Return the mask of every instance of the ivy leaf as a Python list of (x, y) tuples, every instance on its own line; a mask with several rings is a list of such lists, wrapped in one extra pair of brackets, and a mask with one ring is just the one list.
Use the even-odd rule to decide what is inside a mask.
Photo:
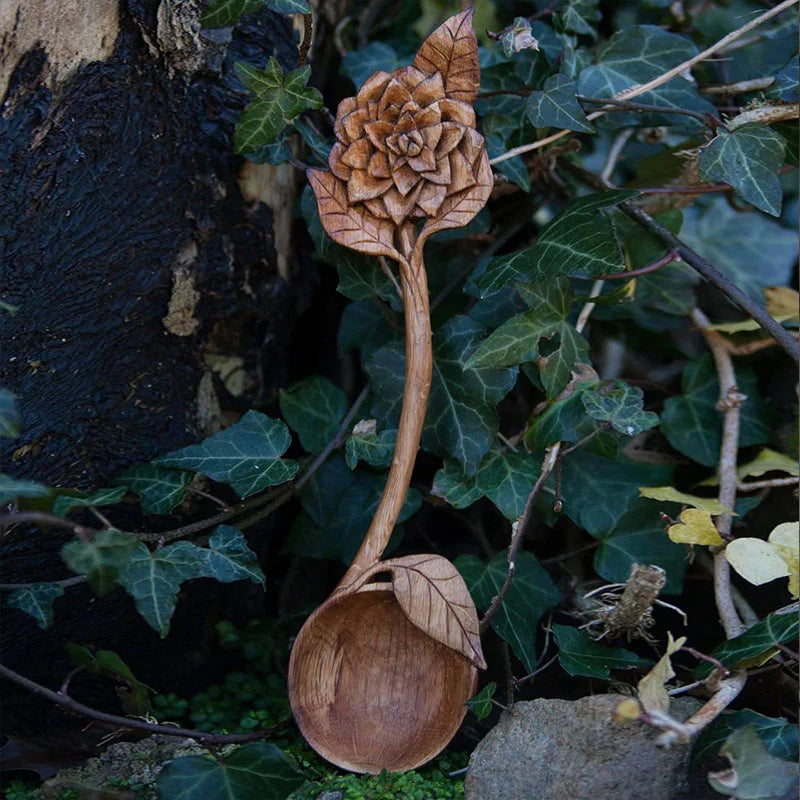
[(799, 787), (797, 763), (773, 757), (766, 750), (755, 729), (750, 726), (744, 726), (731, 733), (720, 752), (728, 758), (731, 764), (730, 769), (709, 774), (708, 779), (710, 784), (716, 791), (740, 800), (777, 800), (796, 795)]
[(598, 6), (598, 0), (568, 0), (568, 3), (558, 10), (554, 16), (558, 28), (567, 32), (588, 35), (596, 40), (597, 36), (596, 23), (600, 21), (602, 16)]
[(532, 34), (531, 25), (530, 21), (523, 17), (516, 17), (509, 29), (500, 38), (501, 47), (505, 56), (510, 59), (514, 54), (526, 49), (538, 50), (538, 42)]
[(13, 439), (18, 437), (21, 431), (19, 415), (15, 400), (15, 395), (7, 389), (0, 389), (0, 437)]
[(86, 575), (89, 583), (98, 595), (104, 595), (114, 588), (120, 574), (138, 547), (143, 546), (133, 534), (110, 529), (101, 531), (88, 541), (73, 540), (64, 545), (61, 552), (62, 557), (69, 568), (77, 573)]
[[(515, 562), (516, 568), (514, 578), (498, 611), (492, 622), (492, 628), (507, 642), (528, 671), (533, 672), (537, 664), (536, 637), (539, 620), (544, 613), (558, 604), (560, 600), (560, 593), (545, 570), (530, 552), (520, 551)], [(462, 575), (478, 608), (484, 611), (501, 589), (508, 571), (507, 551), (501, 551), (488, 564), (471, 555), (460, 556), (454, 561)]]
[[(741, 635), (726, 641), (714, 649), (710, 654), (730, 669), (734, 669), (737, 665), (766, 653), (777, 644), (789, 642), (798, 637), (798, 615), (794, 612), (781, 614), (773, 613), (756, 623)], [(693, 671), (692, 675), (697, 679), (703, 679), (711, 672), (712, 666), (703, 661)]]
[[(594, 563), (595, 569), (602, 577), (611, 582), (623, 582), (627, 580), (632, 564), (654, 564), (666, 570), (667, 580), (664, 591), (671, 594), (678, 594), (682, 589), (683, 576), (688, 562), (687, 548), (669, 540), (657, 510), (652, 504), (640, 499), (630, 504), (612, 527), (594, 535), (603, 542), (595, 554)], [(659, 467), (663, 474), (665, 468)], [(651, 465), (637, 465), (642, 467)]]
[(9, 475), (0, 473), (0, 504), (4, 504), (12, 501), (19, 497), (28, 497), (35, 498), (48, 496), (52, 490), (40, 483), (28, 480), (15, 478)]
[(729, 183), (743, 200), (776, 217), (780, 215), (783, 191), (777, 173), (783, 163), (785, 141), (782, 136), (763, 123), (754, 122), (743, 125), (730, 133), (720, 128), (715, 138), (708, 145), (701, 149), (698, 162), (700, 178), (707, 181), (719, 181)]
[(341, 70), (352, 80), (356, 87), (360, 87), (374, 72), (381, 71), (390, 72), (404, 65), (399, 59), (394, 49), (386, 43), (378, 41), (374, 41), (356, 50), (352, 50), (345, 54), (341, 62)]
[(754, 727), (767, 750), (774, 757), (790, 760), (796, 757), (799, 741), (797, 725), (789, 723), (785, 718), (771, 718), (751, 710), (747, 709), (724, 713), (701, 731), (694, 744), (692, 756), (693, 765), (698, 765), (709, 759), (716, 757), (721, 747), (732, 731), (748, 725)]
[(373, 299), (349, 303), (345, 308), (340, 320), (337, 338), (338, 352), (343, 354), (355, 349), (360, 351), (363, 363), (378, 349), (392, 339), (399, 339), (398, 331), (390, 323), (391, 312), (383, 307), (383, 303)]
[[(668, 32), (654, 25), (630, 25), (618, 31), (595, 52), (593, 64), (582, 70), (578, 79), (578, 93), (586, 96), (608, 98), (635, 85), (643, 84), (696, 55), (698, 49), (687, 37)], [(637, 97), (637, 102), (674, 108), (682, 108), (704, 113), (714, 113), (714, 107), (697, 93), (695, 84), (682, 76), (677, 76), (665, 84)], [(676, 125), (676, 117), (659, 114), (622, 113), (610, 115), (604, 124), (615, 127), (644, 126), (663, 124)], [(700, 123), (688, 118), (680, 124), (698, 128)]]
[(796, 54), (775, 76), (775, 82), (768, 92), (769, 96), (774, 97), (785, 102), (794, 103), (798, 102), (798, 92), (799, 60)]
[(339, 426), (347, 411), (348, 404), (345, 392), (327, 379), (320, 376), (311, 376), (295, 384), (287, 390), (279, 390), (279, 401), (281, 413), (288, 424), (298, 435), (303, 448), (310, 453), (319, 453), (335, 436)]
[(293, 761), (274, 745), (263, 742), (252, 742), (237, 748), (227, 755), (219, 757), (205, 756), (186, 756), (174, 759), (160, 770), (157, 780), (158, 800), (207, 800), (211, 798), (225, 798), (229, 800), (283, 800), (306, 781), (305, 777), (297, 771)]
[(280, 14), (307, 14), (311, 13), (311, 9), (308, 0), (264, 0), (268, 9)]
[(640, 388), (631, 386), (620, 380), (615, 380), (596, 389), (589, 389), (581, 394), (581, 400), (588, 415), (596, 420), (610, 423), (612, 428), (628, 436), (635, 436), (659, 424), (658, 416), (654, 413), (643, 410), (643, 393)]
[(64, 517), (75, 508), (98, 507), (115, 504), (121, 501), (127, 492), (127, 488), (123, 486), (111, 488), (101, 488), (90, 494), (76, 493), (76, 496), (60, 492), (53, 505), (53, 513)]
[(517, 520), (522, 514), (529, 495), (540, 473), (540, 466), (535, 458), (527, 453), (505, 450), (499, 447), (494, 447), (482, 462), (475, 476), (476, 486), (482, 493), (489, 498), (508, 520)]
[(614, 190), (575, 199), (541, 232), (534, 247), (493, 258), (483, 274), (474, 280), (482, 298), (493, 293), (510, 282), (537, 283), (558, 275), (574, 275), (588, 278), (620, 271), (625, 267), (620, 247), (613, 224), (601, 211), (636, 195), (636, 191)]
[[(293, 525), (286, 546), (287, 552), (312, 558), (335, 559), (347, 563), (352, 560), (370, 523), (385, 484), (386, 476), (363, 470), (350, 471), (343, 458), (337, 456), (329, 459), (300, 491), (300, 498), (304, 511)], [(421, 504), (421, 494), (412, 488), (409, 492), (397, 522), (402, 523), (416, 512)]]
[[(682, 384), (682, 396), (668, 398), (665, 402), (660, 425), (661, 430), (675, 449), (703, 466), (714, 467), (718, 462), (722, 431), (722, 415), (715, 407), (719, 394), (719, 387), (711, 356), (707, 355), (688, 363), (684, 370)], [(740, 447), (767, 442), (771, 437), (770, 429), (763, 405), (760, 399), (753, 374), (746, 370), (740, 370), (737, 375), (740, 390), (748, 397), (741, 409)]]
[(221, 27), (232, 25), (244, 15), (257, 10), (264, 5), (264, 0), (215, 0), (210, 3), (201, 16), (200, 21), (202, 26), (210, 28)]
[[(434, 336), (434, 359), (432, 385), (422, 442), (423, 448), (440, 455), (458, 460), (467, 474), (474, 474), (480, 461), (489, 449), (496, 435), (498, 424), (496, 405), (511, 389), (516, 379), (517, 369), (478, 369), (468, 366), (470, 358), (486, 329), (468, 317), (457, 316), (441, 327)], [(375, 415), (389, 425), (395, 425), (399, 417), (405, 368), (405, 359), (401, 344), (389, 344), (376, 352), (365, 367), (376, 395), (374, 406)]]
[(46, 629), (53, 623), (53, 604), (56, 599), (64, 594), (63, 588), (56, 583), (36, 583), (20, 589), (16, 589), (8, 593), (4, 602), (6, 606), (16, 608), (33, 617), (41, 628)]
[(187, 486), (191, 483), (195, 473), (184, 470), (172, 469), (154, 464), (146, 464), (131, 468), (119, 474), (112, 482), (124, 486), (139, 495), (142, 513), (167, 515), (184, 501)]
[[(685, 210), (681, 238), (701, 255), (718, 266), (725, 275), (759, 304), (764, 304), (763, 288), (784, 285), (790, 281), (798, 255), (798, 238), (795, 233), (756, 211), (742, 212), (735, 210), (723, 198), (715, 198), (706, 208), (690, 207)], [(755, 263), (759, 269), (752, 268)]]
[(533, 125), (537, 127), (555, 127), (590, 133), (594, 133), (595, 129), (590, 123), (576, 98), (577, 88), (576, 82), (559, 72), (547, 79), (542, 91), (532, 91), (527, 101), (527, 113)]
[(484, 719), (490, 714), (492, 707), (492, 700), (496, 691), (497, 686), (496, 682), (489, 682), (483, 689), (465, 703), (475, 715), (479, 721)]
[(279, 458), (289, 446), (291, 439), (288, 429), (282, 421), (272, 419), (256, 411), (249, 411), (237, 423), (195, 445), (191, 445), (155, 460), (154, 464), (196, 471), (214, 480), (230, 485), (240, 498), (244, 498), (268, 487), (280, 484), (292, 479), (300, 468), (296, 461)]
[(144, 618), (163, 638), (167, 635), (181, 583), (192, 578), (209, 577), (224, 583), (245, 579), (264, 584), (264, 576), (257, 564), (256, 556), (248, 547), (241, 532), (228, 526), (219, 526), (210, 537), (208, 547), (203, 549), (187, 541), (181, 541), (152, 552), (140, 541), (129, 555), (126, 562), (120, 569), (117, 581), (134, 598), (137, 609)]
[(234, 145), (237, 153), (246, 154), (272, 142), (290, 121), (304, 111), (321, 107), (323, 103), (321, 93), (317, 89), (305, 87), (312, 70), (308, 64), (285, 75), (275, 58), (271, 57), (265, 69), (261, 70), (244, 62), (236, 62), (235, 67), (242, 82), (256, 95), (256, 99), (247, 106), (240, 117), (234, 135)]
[(689, 508), (681, 511), (677, 522), (668, 527), (667, 532), (671, 541), (680, 544), (685, 544), (711, 546), (724, 546), (724, 542), (712, 520), (710, 512), (699, 508)]
[(391, 462), (397, 438), (397, 430), (393, 429), (377, 433), (377, 424), (375, 420), (363, 420), (354, 427), (353, 432), (347, 439), (345, 443), (345, 459), (350, 470), (355, 469), (361, 459), (371, 466), (378, 467), (387, 467)]
[(635, 654), (622, 648), (612, 648), (595, 641), (584, 631), (571, 626), (554, 624), (552, 628), (558, 651), (559, 662), (568, 674), (575, 676), (584, 676), (605, 679), (610, 679), (610, 669), (628, 669), (644, 667), (653, 664), (651, 660), (642, 658)]
[(575, 327), (567, 322), (563, 322), (559, 328), (558, 335), (558, 345), (552, 352), (545, 356), (541, 356), (538, 361), (540, 378), (549, 398), (554, 397), (560, 393), (569, 382), (576, 365), (589, 363), (589, 347), (588, 343)]
[(431, 490), (431, 495), (441, 498), (456, 509), (462, 509), (471, 505), (483, 496), (483, 491), (478, 487), (475, 475), (466, 477), (457, 461), (446, 459), (442, 468), (435, 473)]

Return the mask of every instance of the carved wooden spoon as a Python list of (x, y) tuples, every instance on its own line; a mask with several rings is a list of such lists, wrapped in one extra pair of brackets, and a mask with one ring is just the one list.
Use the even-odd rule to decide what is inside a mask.
[(399, 264), (406, 328), (405, 390), (395, 450), (386, 485), (368, 532), (354, 560), (332, 595), (307, 620), (294, 643), (289, 666), (289, 698), (297, 724), (309, 744), (327, 760), (352, 771), (373, 773), (411, 769), (431, 759), (445, 747), (459, 727), (477, 683), (477, 668), (485, 669), (474, 602), (454, 565), (439, 555), (413, 555), (381, 562), (407, 493), (423, 427), (432, 375), (431, 331), (423, 245), (435, 231), (465, 226), (487, 202), (493, 181), (482, 136), (475, 129), (473, 103), (479, 87), (478, 56), (471, 9), (449, 19), (423, 42), (411, 67), (373, 74), (353, 97), (339, 104), (335, 126), (337, 141), (329, 156), (330, 171), (308, 169), (323, 226), (333, 240), (352, 249), (393, 259)]

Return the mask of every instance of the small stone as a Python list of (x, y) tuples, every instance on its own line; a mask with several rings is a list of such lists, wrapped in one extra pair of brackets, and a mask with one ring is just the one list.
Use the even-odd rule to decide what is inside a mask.
[[(613, 694), (587, 696), (578, 700), (544, 699), (516, 703), (473, 751), (465, 783), (465, 800), (612, 800), (672, 800), (679, 796), (687, 780), (690, 745), (677, 745), (665, 750), (656, 746), (659, 731), (638, 722), (613, 723), (613, 713), (625, 696)], [(702, 705), (692, 698), (680, 697), (671, 702), (670, 714), (682, 722)]]

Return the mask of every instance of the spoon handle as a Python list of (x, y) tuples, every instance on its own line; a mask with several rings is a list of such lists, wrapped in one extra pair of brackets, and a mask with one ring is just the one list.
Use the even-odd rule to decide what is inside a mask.
[(424, 424), (431, 384), (433, 362), (429, 302), (426, 273), (421, 248), (415, 246), (415, 235), (413, 226), (407, 222), (399, 231), (400, 249), (404, 258), (399, 261), (405, 321), (405, 344), (406, 360), (404, 393), (395, 449), (386, 484), (370, 526), (355, 558), (337, 587), (337, 591), (343, 590), (355, 582), (362, 573), (378, 562), (390, 539), (407, 494)]

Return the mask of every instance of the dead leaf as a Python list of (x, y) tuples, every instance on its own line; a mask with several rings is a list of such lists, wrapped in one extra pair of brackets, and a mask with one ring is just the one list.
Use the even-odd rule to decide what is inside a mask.
[(429, 74), (440, 72), (444, 82), (446, 95), (450, 98), (470, 104), (476, 99), (480, 80), (477, 40), (472, 25), (473, 7), (450, 18), (432, 32), (420, 47), (413, 62), (413, 66)]
[(393, 585), (395, 597), (409, 620), (428, 635), (462, 654), (479, 669), (487, 669), (481, 646), (477, 611), (464, 581), (457, 569), (449, 560), (437, 555), (424, 554), (407, 556), (389, 560), (378, 565), (374, 571), (391, 571), (393, 578)]
[(695, 508), (704, 510), (710, 514), (721, 514), (730, 510), (714, 498), (705, 498), (684, 493), (671, 486), (663, 486), (659, 487), (639, 487), (639, 493), (641, 497), (666, 502), (673, 502), (691, 506)]
[(667, 714), (669, 710), (669, 696), (665, 684), (675, 677), (670, 658), (675, 653), (686, 643), (686, 637), (681, 637), (675, 641), (668, 631), (668, 639), (665, 653), (649, 673), (638, 682), (637, 692), (640, 702), (645, 711), (649, 713)]
[(797, 598), (800, 591), (800, 522), (788, 522), (780, 524), (773, 529), (768, 538), (768, 542), (775, 548), (785, 563), (789, 571), (789, 577), (788, 590), (793, 597)]
[(754, 537), (743, 537), (730, 542), (725, 550), (726, 559), (739, 575), (749, 582), (755, 585), (761, 585), (776, 579), (790, 575), (790, 570), (778, 550), (772, 543)]
[(800, 466), (796, 460), (766, 447), (751, 461), (738, 467), (737, 474), (740, 480), (749, 477), (757, 477), (773, 471), (786, 473), (795, 476), (800, 475)]
[(783, 321), (792, 319), (796, 321), (800, 321), (800, 295), (797, 290), (783, 286), (763, 288), (763, 292), (765, 299), (768, 313), (775, 318)]
[(631, 697), (624, 700), (619, 703), (614, 710), (613, 719), (614, 723), (624, 723), (638, 720), (641, 716), (642, 712), (642, 706), (636, 698)]
[(711, 514), (706, 510), (695, 508), (690, 508), (681, 512), (677, 523), (669, 526), (667, 532), (671, 541), (681, 544), (720, 546), (724, 544), (724, 540), (720, 536), (711, 518)]
[(307, 169), (307, 176), (316, 197), (321, 222), (328, 235), (336, 242), (352, 249), (370, 254), (387, 256), (396, 260), (402, 260), (393, 243), (395, 227), (392, 221), (376, 218), (362, 205), (351, 206), (348, 201), (345, 182), (325, 170)]

